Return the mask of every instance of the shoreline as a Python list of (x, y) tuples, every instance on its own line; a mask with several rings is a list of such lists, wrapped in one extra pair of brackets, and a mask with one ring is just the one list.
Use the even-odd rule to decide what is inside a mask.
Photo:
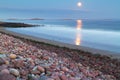
[[(33, 77), (40, 78), (45, 77), (55, 79), (57, 75), (57, 80), (71, 80), (90, 79), (94, 80), (98, 79), (115, 80), (120, 79), (120, 74), (119, 76), (120, 70), (120, 61), (117, 59), (113, 59), (107, 56), (98, 54), (94, 54), (90, 52), (88, 52), (81, 50), (76, 49), (72, 49), (65, 47), (66, 43), (63, 48), (62, 46), (64, 45), (58, 46), (42, 42), (38, 42), (36, 38), (24, 35), (19, 34), (9, 31), (3, 30), (5, 29), (0, 29), (0, 37), (1, 45), (0, 47), (1, 53), (0, 55), (2, 55), (5, 57), (0, 57), (0, 62), (5, 60), (5, 62), (0, 63), (0, 67), (2, 67), (4, 65), (8, 66), (7, 67), (5, 70), (0, 70), (0, 73), (6, 73), (6, 69), (7, 69), (7, 75), (9, 72), (9, 76), (12, 76), (13, 78), (15, 78), (10, 80), (14, 80), (16, 78), (27, 78), (24, 80), (33, 80), (35, 79), (29, 79), (29, 75), (33, 78)], [(6, 78), (4, 74), (0, 74), (1, 77), (1, 75), (5, 78)], [(16, 70), (19, 73), (17, 74), (15, 73)], [(38, 69), (40, 70), (40, 72), (35, 70)], [(15, 72), (13, 73), (11, 71), (11, 70)], [(53, 41), (54, 43), (59, 44), (57, 43)], [(1, 80), (5, 80), (7, 79), (3, 79)], [(48, 79), (44, 79), (42, 80), (46, 80)], [(14, 75), (16, 76), (14, 77), (13, 75)], [(69, 46), (72, 47), (74, 46)], [(66, 76), (69, 75), (71, 76)]]
[(44, 44), (48, 44), (49, 45), (63, 48), (67, 48), (75, 50), (80, 50), (85, 52), (89, 52), (93, 54), (98, 54), (107, 56), (112, 58), (116, 58), (120, 60), (120, 54), (118, 53), (116, 53), (104, 50), (97, 49), (88, 47), (74, 45), (66, 43), (64, 43), (56, 41), (46, 39), (34, 37), (35, 36), (31, 36), (18, 33), (6, 30), (4, 28), (0, 28), (0, 32), (10, 35), (14, 36), (14, 37), (26, 39), (34, 42), (39, 42)]

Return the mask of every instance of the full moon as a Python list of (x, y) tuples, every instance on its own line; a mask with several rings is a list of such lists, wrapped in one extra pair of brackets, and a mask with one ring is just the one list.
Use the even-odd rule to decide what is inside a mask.
[(80, 3), (79, 1), (77, 4), (78, 7), (81, 7), (82, 5), (81, 1)]

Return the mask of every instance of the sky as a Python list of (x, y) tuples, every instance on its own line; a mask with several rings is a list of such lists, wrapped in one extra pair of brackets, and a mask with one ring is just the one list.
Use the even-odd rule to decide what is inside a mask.
[[(120, 0), (0, 0), (0, 17), (5, 18), (3, 17), (7, 16), (7, 13), (3, 10), (8, 10), (8, 12), (11, 8), (11, 12), (13, 10), (48, 10), (50, 11), (55, 10), (59, 11), (60, 10), (67, 10), (65, 11), (69, 10), (78, 11), (79, 13), (81, 12), (79, 11), (84, 12), (86, 12), (80, 15), (81, 16), (84, 18), (97, 18), (95, 19), (99, 18), (112, 19), (110, 18), (116, 19), (120, 19)], [(82, 3), (82, 7), (78, 7), (76, 4), (79, 2), (81, 2)], [(79, 16), (78, 13), (77, 16)], [(74, 18), (74, 17), (75, 16), (71, 17)]]

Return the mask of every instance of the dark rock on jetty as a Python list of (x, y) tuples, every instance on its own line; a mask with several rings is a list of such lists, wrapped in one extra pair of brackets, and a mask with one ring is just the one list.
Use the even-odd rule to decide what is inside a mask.
[(8, 22), (0, 22), (0, 27), (16, 27), (14, 28), (19, 27), (30, 27), (37, 26), (39, 25), (34, 25), (22, 23), (18, 23)]

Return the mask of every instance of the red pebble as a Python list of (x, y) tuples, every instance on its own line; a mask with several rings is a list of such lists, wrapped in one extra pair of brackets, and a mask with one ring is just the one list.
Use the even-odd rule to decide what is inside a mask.
[(65, 75), (61, 75), (60, 78), (62, 80), (68, 80), (68, 79)]
[(39, 66), (37, 68), (40, 72), (44, 72), (45, 70), (43, 67)]

